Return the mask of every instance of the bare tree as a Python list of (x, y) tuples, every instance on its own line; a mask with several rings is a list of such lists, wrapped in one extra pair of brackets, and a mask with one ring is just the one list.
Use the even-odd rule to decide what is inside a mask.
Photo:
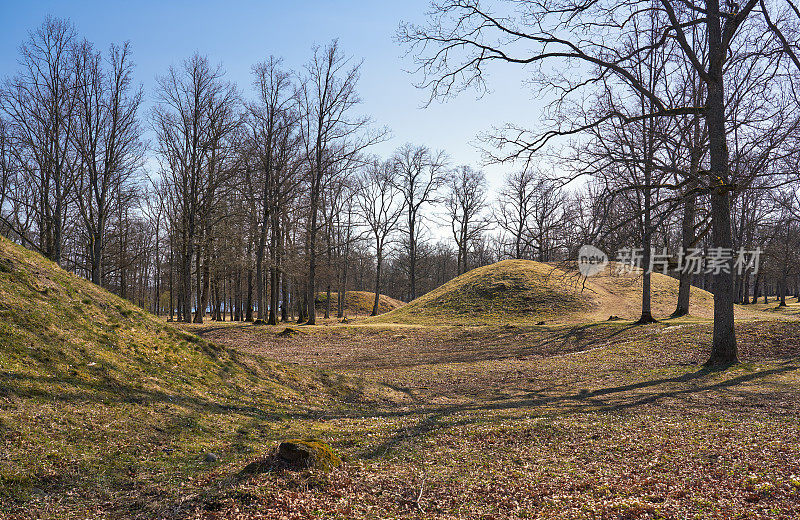
[(482, 171), (475, 170), (468, 166), (461, 166), (449, 175), (446, 183), (448, 190), (445, 205), (453, 237), (457, 245), (458, 269), (458, 275), (465, 273), (468, 269), (468, 253), (470, 244), (479, 238), (484, 231), (489, 227), (490, 222), (483, 214), (487, 207), (486, 200), (486, 179)]
[(361, 216), (372, 234), (375, 241), (376, 264), (374, 304), (371, 315), (378, 315), (381, 284), (381, 274), (385, 249), (392, 235), (397, 229), (398, 222), (402, 215), (403, 207), (401, 200), (401, 193), (397, 186), (396, 171), (391, 161), (383, 162), (376, 159), (366, 167), (364, 174), (359, 180), (358, 190), (356, 194), (356, 202)]
[[(237, 101), (235, 86), (222, 80), (223, 73), (220, 67), (212, 68), (205, 57), (196, 54), (184, 62), (180, 68), (171, 67), (167, 75), (158, 79), (159, 89), (158, 102), (153, 112), (153, 124), (158, 140), (164, 176), (173, 193), (172, 198), (179, 221), (183, 320), (191, 322), (193, 260), (198, 278), (203, 276), (202, 254), (209, 249), (200, 247), (202, 234), (207, 232), (219, 185), (224, 181), (223, 168), (226, 158), (222, 148), (224, 141), (236, 127), (237, 120), (234, 112)], [(202, 321), (205, 305), (203, 294), (207, 295), (207, 285), (204, 281), (196, 286), (201, 293), (197, 301), (195, 321)], [(206, 270), (205, 281), (209, 277)]]
[(253, 68), (254, 82), (258, 95), (258, 101), (250, 105), (251, 128), (260, 169), (260, 184), (255, 192), (259, 195), (260, 213), (257, 225), (256, 266), (256, 302), (258, 318), (265, 319), (265, 300), (263, 294), (265, 286), (263, 263), (265, 258), (268, 232), (272, 229), (272, 240), (270, 250), (273, 254), (273, 261), (270, 267), (270, 278), (271, 288), (269, 319), (269, 324), (277, 324), (277, 317), (275, 309), (277, 292), (277, 270), (274, 254), (277, 250), (279, 238), (279, 220), (282, 174), (288, 167), (287, 162), (292, 157), (286, 148), (294, 136), (294, 122), (295, 114), (291, 113), (292, 95), (291, 75), (280, 68), (281, 60), (271, 56), (264, 62), (258, 64)]
[(353, 65), (350, 59), (344, 56), (335, 40), (323, 49), (315, 46), (312, 58), (305, 68), (305, 73), (299, 84), (297, 93), (300, 115), (300, 133), (308, 165), (309, 185), (309, 213), (306, 243), (308, 262), (308, 271), (306, 293), (308, 312), (307, 324), (312, 325), (316, 323), (316, 312), (314, 304), (316, 296), (317, 234), (321, 227), (319, 213), (325, 176), (337, 174), (341, 166), (366, 147), (383, 137), (383, 133), (375, 135), (367, 134), (369, 118), (352, 116), (352, 109), (361, 102), (356, 92), (360, 63)]
[(12, 226), (10, 226), (4, 214), (6, 203), (11, 201), (12, 197), (12, 190), (15, 183), (15, 169), (12, 148), (11, 135), (9, 125), (0, 117), (0, 220), (3, 222), (6, 233), (13, 232)]
[(407, 233), (409, 290), (408, 297), (410, 302), (417, 297), (417, 251), (419, 238), (424, 224), (424, 215), (421, 210), (425, 206), (437, 201), (436, 195), (437, 191), (443, 184), (446, 177), (447, 157), (443, 151), (433, 152), (426, 146), (417, 146), (406, 144), (394, 152), (393, 160), (396, 171), (397, 186), (404, 200), (406, 218), (405, 223)]
[(501, 233), (508, 236), (501, 238), (504, 254), (519, 259), (531, 259), (535, 258), (539, 261), (550, 261), (557, 239), (557, 233), (561, 226), (561, 215), (564, 210), (565, 199), (558, 183), (552, 182), (533, 169), (518, 171), (507, 176), (504, 185), (499, 194), (495, 211), (494, 219)]
[[(788, 61), (800, 69), (794, 38), (798, 12), (792, 4), (792, 18), (777, 13), (774, 4), (771, 12), (764, 0), (748, 0), (745, 4), (723, 11), (718, 0), (706, 0), (704, 7), (666, 0), (654, 2), (612, 0), (587, 3), (577, 0), (558, 0), (543, 3), (530, 0), (503, 3), (500, 12), (491, 12), (478, 0), (448, 0), (434, 4), (430, 25), (422, 27), (407, 24), (400, 27), (400, 38), (420, 49), (420, 67), (425, 76), (421, 85), (430, 88), (433, 97), (445, 97), (465, 88), (484, 85), (484, 70), (491, 62), (538, 66), (555, 59), (566, 66), (575, 65), (575, 74), (565, 73), (563, 65), (552, 75), (541, 68), (543, 83), (553, 86), (561, 93), (560, 100), (589, 88), (613, 89), (615, 84), (624, 84), (644, 97), (652, 109), (646, 113), (632, 117), (613, 112), (601, 114), (596, 120), (561, 121), (548, 131), (531, 134), (526, 130), (510, 126), (492, 139), (501, 151), (493, 157), (499, 160), (520, 158), (527, 161), (554, 137), (577, 134), (602, 121), (614, 118), (626, 123), (685, 114), (697, 114), (703, 117), (708, 129), (710, 167), (700, 175), (700, 187), (709, 192), (712, 220), (712, 241), (714, 247), (730, 250), (733, 246), (730, 211), (732, 184), (727, 140), (725, 63), (736, 50), (731, 46), (736, 37), (766, 42), (755, 52), (746, 52), (743, 58), (755, 67), (756, 61), (775, 72), (767, 81), (784, 80)], [(653, 50), (665, 46), (691, 64), (702, 84), (705, 94), (704, 106), (673, 105), (665, 96), (651, 90), (630, 72)], [(709, 365), (728, 365), (738, 361), (733, 310), (735, 288), (730, 264), (714, 276), (714, 333)], [(654, 44), (644, 44), (633, 49), (617, 44), (626, 41), (635, 29), (631, 21), (640, 16), (655, 17)], [(786, 55), (789, 60), (773, 60), (772, 55)]]
[(343, 187), (343, 192), (339, 199), (339, 203), (335, 210), (332, 224), (337, 249), (338, 265), (337, 308), (337, 318), (344, 318), (346, 309), (346, 297), (348, 288), (349, 274), (351, 270), (350, 264), (353, 248), (353, 244), (361, 238), (359, 234), (354, 232), (358, 215), (358, 204), (356, 196), (359, 188), (357, 180), (351, 177)]
[(142, 164), (144, 148), (140, 139), (141, 131), (136, 114), (142, 99), (142, 89), (131, 90), (133, 68), (128, 44), (110, 46), (108, 58), (109, 71), (104, 71), (101, 54), (95, 51), (89, 42), (84, 41), (79, 47), (75, 55), (77, 74), (77, 102), (74, 140), (79, 159), (78, 194), (77, 200), (89, 243), (87, 248), (92, 282), (98, 285), (102, 283), (102, 264), (106, 245), (108, 220), (119, 192), (118, 186), (128, 183)]
[(529, 221), (535, 195), (534, 188), (534, 175), (533, 170), (521, 170), (507, 175), (504, 185), (499, 194), (496, 210), (495, 219), (501, 232), (509, 235), (508, 239), (501, 237), (504, 242), (510, 239), (511, 250), (510, 254), (511, 258), (521, 259), (529, 257)]
[(33, 198), (25, 202), (36, 216), (39, 248), (46, 256), (57, 263), (61, 263), (67, 213), (74, 198), (74, 189), (76, 178), (76, 154), (72, 143), (76, 106), (75, 71), (73, 54), (76, 32), (72, 24), (62, 19), (47, 17), (41, 26), (29, 34), (29, 38), (20, 48), (22, 72), (10, 80), (2, 96), (2, 110), (7, 116), (17, 143), (14, 154), (32, 190)]

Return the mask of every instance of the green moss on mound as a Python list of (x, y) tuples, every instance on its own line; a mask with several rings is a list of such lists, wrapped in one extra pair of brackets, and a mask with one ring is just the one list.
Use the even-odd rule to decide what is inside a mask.
[(580, 280), (571, 273), (546, 264), (522, 260), (507, 260), (487, 266), (474, 269), (450, 281), (401, 308), (382, 316), (376, 320), (393, 323), (475, 325), (554, 319), (592, 309), (595, 304), (588, 295), (580, 291)]
[(122, 299), (66, 271), (38, 255), (0, 237), (0, 353), (0, 435), (6, 440), (4, 456), (0, 458), (0, 511), (25, 510), (36, 496), (55, 496), (71, 489), (87, 496), (104, 495), (112, 504), (128, 494), (133, 475), (146, 474), (157, 482), (174, 480), (176, 473), (199, 471), (205, 452), (219, 453), (225, 459), (269, 441), (270, 421), (279, 421), (288, 414), (313, 409), (335, 409), (347, 402), (358, 403), (383, 396), (383, 386), (296, 365), (291, 366), (219, 346), (171, 326)]

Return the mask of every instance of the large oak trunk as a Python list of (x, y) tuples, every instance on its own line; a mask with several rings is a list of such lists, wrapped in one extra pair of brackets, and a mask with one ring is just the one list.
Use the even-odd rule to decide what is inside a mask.
[[(709, 45), (709, 78), (707, 84), (706, 120), (709, 134), (711, 201), (713, 247), (732, 251), (733, 244), (731, 218), (728, 152), (726, 138), (725, 107), (723, 76), (724, 50), (722, 46), (721, 19), (718, 0), (707, 0), (708, 11), (707, 22)], [(738, 355), (734, 324), (734, 308), (735, 290), (731, 262), (728, 262), (728, 271), (722, 270), (714, 275), (713, 285), (714, 299), (714, 322), (712, 352), (706, 365), (729, 365), (738, 362)]]

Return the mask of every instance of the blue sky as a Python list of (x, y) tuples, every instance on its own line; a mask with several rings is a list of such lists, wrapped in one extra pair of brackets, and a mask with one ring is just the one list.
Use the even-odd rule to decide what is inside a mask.
[[(12, 75), (17, 68), (18, 48), (29, 31), (39, 25), (47, 14), (68, 18), (76, 25), (80, 35), (104, 49), (112, 42), (131, 41), (136, 66), (136, 80), (144, 86), (148, 103), (141, 115), (146, 116), (157, 76), (196, 51), (223, 65), (228, 79), (237, 83), (246, 97), (251, 93), (250, 66), (272, 54), (284, 58), (287, 67), (298, 69), (307, 61), (314, 43), (323, 45), (337, 37), (344, 52), (363, 61), (359, 91), (364, 102), (360, 110), (371, 116), (378, 125), (390, 127), (392, 140), (375, 147), (374, 152), (386, 156), (406, 141), (445, 150), (456, 164), (480, 165), (480, 153), (472, 146), (478, 133), (508, 121), (533, 126), (540, 116), (542, 103), (522, 84), (523, 76), (520, 71), (508, 68), (493, 70), (489, 85), (494, 91), (480, 99), (470, 91), (453, 100), (421, 108), (428, 94), (414, 87), (417, 77), (405, 72), (414, 66), (394, 37), (399, 21), (423, 21), (429, 0), (371, 1), (316, 1), (288, 2), (228, 0), (215, 2), (195, 0), (129, 1), (74, 1), (0, 0), (0, 78)], [(496, 190), (510, 166), (483, 166), (492, 188)]]

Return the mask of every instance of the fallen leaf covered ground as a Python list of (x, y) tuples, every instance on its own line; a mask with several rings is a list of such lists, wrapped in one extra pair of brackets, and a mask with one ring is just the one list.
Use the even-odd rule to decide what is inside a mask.
[(336, 369), (389, 385), (409, 396), (409, 400), (362, 414), (324, 414), (303, 424), (307, 435), (325, 438), (350, 461), (332, 473), (276, 471), (239, 480), (230, 478), (238, 466), (220, 467), (202, 497), (182, 505), (181, 514), (202, 518), (595, 518), (599, 519), (714, 518), (800, 518), (800, 443), (798, 439), (800, 323), (781, 321), (742, 322), (738, 327), (742, 364), (721, 372), (703, 368), (711, 337), (711, 324), (689, 318), (640, 327), (625, 322), (556, 327), (377, 327), (362, 325), (303, 328), (290, 337), (276, 337), (277, 328), (232, 324), (190, 328), (208, 339), (285, 361)]

